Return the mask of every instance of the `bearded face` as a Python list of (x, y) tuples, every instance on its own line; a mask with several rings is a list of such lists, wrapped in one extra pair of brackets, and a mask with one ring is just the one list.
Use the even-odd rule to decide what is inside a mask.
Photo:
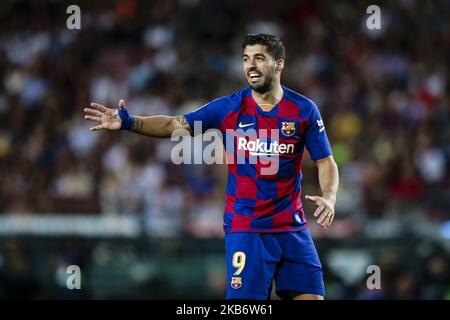
[(256, 44), (258, 45), (249, 45), (245, 47), (243, 57), (243, 67), (246, 78), (250, 87), (255, 91), (259, 93), (264, 93), (268, 91), (272, 88), (274, 82), (276, 65), (275, 61), (267, 51), (265, 46)]

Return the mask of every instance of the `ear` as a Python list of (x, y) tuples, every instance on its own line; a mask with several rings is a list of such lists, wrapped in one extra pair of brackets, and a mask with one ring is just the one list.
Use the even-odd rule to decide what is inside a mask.
[(275, 71), (282, 71), (284, 67), (284, 60), (282, 59), (278, 59), (276, 62), (276, 66)]

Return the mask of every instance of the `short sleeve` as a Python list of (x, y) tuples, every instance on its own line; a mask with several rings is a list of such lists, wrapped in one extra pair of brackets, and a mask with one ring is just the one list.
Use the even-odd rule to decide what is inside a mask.
[(315, 103), (311, 101), (311, 112), (308, 120), (308, 124), (306, 128), (305, 137), (305, 145), (311, 156), (311, 159), (315, 161), (326, 157), (332, 155), (332, 151), (326, 134), (325, 127), (324, 123), (322, 119), (319, 111)]
[(220, 113), (224, 106), (224, 98), (218, 98), (191, 112), (184, 115), (184, 116), (194, 133), (194, 126), (196, 125), (198, 126), (201, 122), (202, 133), (209, 129), (213, 128), (218, 129), (220, 126)]

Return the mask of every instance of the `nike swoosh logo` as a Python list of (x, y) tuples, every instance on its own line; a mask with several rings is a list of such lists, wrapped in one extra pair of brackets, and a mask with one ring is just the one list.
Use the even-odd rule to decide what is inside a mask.
[(244, 128), (252, 125), (255, 123), (244, 124), (243, 125), (241, 121), (239, 124), (239, 128)]

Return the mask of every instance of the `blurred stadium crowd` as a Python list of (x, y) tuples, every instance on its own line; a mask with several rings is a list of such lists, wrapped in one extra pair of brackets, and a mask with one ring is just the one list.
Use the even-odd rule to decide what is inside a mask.
[[(10, 1), (0, 4), (0, 213), (100, 213), (106, 215), (140, 215), (154, 236), (221, 237), (225, 166), (173, 165), (170, 156), (174, 142), (147, 138), (126, 132), (91, 133), (81, 110), (92, 101), (115, 107), (119, 99), (124, 98), (131, 113), (142, 115), (164, 114), (177, 115), (190, 111), (217, 97), (230, 94), (246, 85), (242, 72), (241, 41), (246, 33), (266, 32), (280, 35), (286, 47), (287, 57), (282, 82), (314, 100), (322, 113), (341, 177), (336, 214), (336, 224), (344, 220), (358, 231), (369, 222), (397, 218), (401, 221), (426, 221), (438, 224), (450, 219), (450, 92), (449, 88), (450, 42), (450, 2), (446, 0), (428, 1), (401, 0), (381, 4), (382, 30), (368, 30), (366, 24), (368, 2), (260, 1), (229, 0), (225, 1), (176, 0), (149, 1), (121, 0), (117, 1), (78, 1), (81, 11), (81, 30), (67, 30), (66, 25), (68, 3), (49, 1)], [(303, 193), (317, 193), (319, 189), (313, 162), (304, 161)], [(449, 258), (441, 251), (437, 268), (436, 283), (449, 282)], [(405, 272), (396, 278), (400, 286), (421, 287), (414, 275)], [(429, 294), (426, 298), (443, 298), (443, 289)], [(356, 231), (343, 230), (343, 236), (352, 236)], [(412, 292), (408, 297), (425, 298)], [(336, 297), (357, 297), (361, 293)], [(306, 207), (309, 217), (312, 207)]]

